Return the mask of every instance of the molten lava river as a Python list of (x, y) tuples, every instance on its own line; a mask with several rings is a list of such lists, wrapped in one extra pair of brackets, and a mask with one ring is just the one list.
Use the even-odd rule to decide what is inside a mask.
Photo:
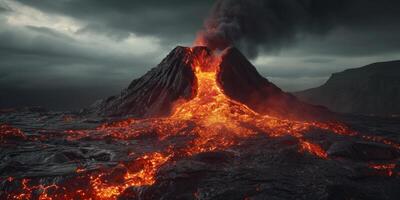
[[(65, 178), (61, 181), (48, 183), (34, 178), (19, 178), (10, 177), (6, 180), (19, 189), (14, 189), (7, 192), (2, 197), (8, 199), (96, 199), (101, 200), (116, 199), (129, 188), (135, 188), (139, 191), (141, 187), (154, 185), (157, 181), (157, 173), (159, 169), (177, 161), (203, 152), (225, 151), (241, 143), (244, 139), (259, 136), (271, 138), (278, 137), (291, 137), (297, 139), (299, 152), (310, 154), (320, 159), (330, 159), (322, 146), (306, 139), (303, 135), (311, 130), (318, 130), (347, 137), (357, 137), (358, 133), (350, 130), (343, 124), (334, 122), (330, 123), (307, 121), (296, 121), (259, 114), (243, 104), (227, 97), (216, 81), (221, 57), (217, 55), (209, 56), (206, 51), (194, 55), (193, 51), (188, 51), (187, 61), (192, 67), (196, 77), (197, 87), (194, 92), (195, 96), (189, 101), (177, 103), (174, 107), (173, 112), (169, 117), (146, 119), (130, 119), (104, 124), (92, 130), (65, 130), (66, 140), (71, 141), (78, 141), (85, 138), (103, 140), (111, 138), (126, 141), (138, 138), (142, 138), (156, 141), (156, 147), (141, 151), (132, 151), (132, 159), (121, 161), (113, 166), (102, 166), (94, 170), (88, 169), (84, 166), (76, 168), (76, 173)], [(178, 142), (174, 142), (174, 138), (186, 138)], [(374, 166), (374, 168), (385, 169), (389, 167)], [(32, 140), (45, 140), (45, 138), (36, 138)]]

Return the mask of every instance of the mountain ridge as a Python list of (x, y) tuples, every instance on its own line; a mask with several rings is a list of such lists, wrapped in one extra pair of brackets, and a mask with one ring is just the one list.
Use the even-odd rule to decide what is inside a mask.
[(395, 61), (377, 62), (362, 67), (349, 69), (337, 73), (333, 73), (329, 79), (322, 86), (292, 93), (300, 99), (311, 104), (322, 105), (327, 107), (335, 112), (346, 113), (374, 115), (395, 115), (400, 114), (400, 105), (396, 102), (400, 102), (400, 60), (393, 60)]

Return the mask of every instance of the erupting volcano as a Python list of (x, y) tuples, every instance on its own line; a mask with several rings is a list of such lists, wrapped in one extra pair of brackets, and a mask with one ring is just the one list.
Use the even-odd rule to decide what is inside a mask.
[[(122, 145), (126, 149), (114, 155), (122, 158), (108, 158), (101, 164), (84, 161), (88, 157), (71, 154), (62, 154), (79, 164), (73, 173), (50, 175), (45, 177), (25, 176), (17, 173), (2, 180), (2, 188), (6, 188), (0, 196), (6, 199), (168, 199), (218, 199), (221, 191), (209, 190), (217, 185), (222, 186), (221, 181), (232, 179), (227, 174), (235, 174), (238, 178), (241, 170), (248, 171), (249, 166), (255, 173), (264, 164), (255, 164), (251, 161), (246, 161), (246, 155), (260, 155), (254, 148), (272, 151), (264, 155), (270, 155), (266, 162), (274, 162), (287, 171), (287, 166), (278, 159), (284, 159), (285, 150), (297, 155), (316, 163), (313, 167), (324, 166), (319, 160), (329, 163), (336, 155), (334, 149), (330, 153), (325, 149), (334, 142), (345, 139), (349, 141), (374, 141), (386, 146), (384, 150), (366, 143), (363, 148), (376, 148), (380, 151), (393, 153), (390, 159), (397, 158), (399, 146), (396, 142), (383, 138), (361, 135), (341, 123), (332, 121), (332, 113), (323, 108), (302, 103), (291, 95), (284, 92), (261, 76), (237, 49), (230, 47), (221, 52), (214, 52), (206, 47), (197, 46), (192, 48), (178, 47), (163, 60), (161, 64), (139, 79), (133, 81), (129, 87), (118, 96), (111, 97), (86, 110), (85, 113), (94, 113), (105, 116), (119, 116), (130, 115), (134, 117), (101, 125), (94, 129), (80, 130), (68, 130), (39, 137), (35, 135), (24, 135), (25, 142), (47, 146), (56, 145), (51, 142), (54, 138), (63, 139), (67, 148), (77, 142), (87, 146)], [(383, 175), (397, 176), (394, 163), (370, 163), (365, 169), (383, 171)], [(239, 196), (234, 198), (244, 199), (261, 191), (262, 180), (250, 182), (247, 187), (256, 189), (239, 190)], [(214, 173), (225, 178), (208, 182), (209, 178), (200, 179)], [(9, 129), (21, 135), (23, 131), (10, 127)], [(12, 144), (7, 138), (1, 137), (4, 144)], [(339, 170), (337, 165), (332, 166), (331, 170)], [(321, 177), (320, 184), (328, 184)], [(274, 149), (280, 150), (273, 154)], [(101, 159), (95, 156), (94, 160)]]

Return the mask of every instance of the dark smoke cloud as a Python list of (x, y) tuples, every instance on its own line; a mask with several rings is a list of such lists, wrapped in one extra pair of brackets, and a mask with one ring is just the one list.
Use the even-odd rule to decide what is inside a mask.
[(230, 45), (234, 45), (238, 46), (250, 56), (255, 57), (259, 51), (265, 51), (278, 50), (283, 47), (290, 45), (307, 35), (323, 35), (337, 27), (362, 27), (375, 26), (382, 23), (389, 24), (389, 30), (394, 24), (399, 25), (400, 13), (400, 2), (393, 0), (373, 0), (369, 1), (359, 0), (218, 0), (214, 6), (208, 18), (205, 23), (205, 27), (201, 34), (203, 43), (214, 49), (223, 49)]

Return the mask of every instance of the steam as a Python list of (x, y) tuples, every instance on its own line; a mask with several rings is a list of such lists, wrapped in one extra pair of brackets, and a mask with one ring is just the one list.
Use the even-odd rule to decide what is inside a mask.
[(348, 0), (218, 0), (213, 7), (209, 16), (205, 22), (203, 30), (200, 31), (195, 44), (208, 46), (213, 49), (223, 49), (231, 45), (240, 46), (240, 48), (250, 56), (256, 56), (260, 49), (267, 51), (276, 50), (292, 44), (298, 40), (304, 35), (314, 34), (315, 35), (324, 35), (337, 26), (362, 23), (367, 19), (378, 16), (393, 17), (387, 9), (400, 4), (394, 0), (374, 1)]

